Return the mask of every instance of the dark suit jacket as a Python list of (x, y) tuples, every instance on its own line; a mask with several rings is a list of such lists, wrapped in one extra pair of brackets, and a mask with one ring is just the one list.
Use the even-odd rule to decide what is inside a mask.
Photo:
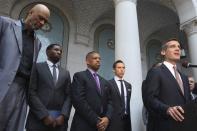
[[(20, 21), (18, 19), (18, 21), (5, 17), (0, 16), (0, 61), (0, 86), (1, 84), (0, 93), (0, 103), (4, 98), (8, 91), (10, 87), (10, 86), (14, 79), (20, 63), (22, 55), (22, 30), (22, 26)], [(35, 37), (34, 42), (34, 51), (33, 64), (35, 63), (37, 59), (38, 53), (41, 47), (41, 44), (37, 37)]]
[(193, 91), (191, 91), (195, 94), (197, 94), (197, 83), (195, 83), (195, 87)]
[(28, 100), (30, 108), (30, 109), (27, 120), (26, 127), (28, 129), (42, 129), (45, 127), (42, 121), (43, 118), (49, 115), (48, 109), (49, 110), (59, 110), (65, 117), (66, 118), (65, 125), (67, 125), (67, 121), (69, 117), (70, 113), (71, 106), (69, 92), (69, 88), (71, 81), (69, 72), (60, 67), (59, 68), (59, 73), (58, 80), (55, 86), (52, 75), (48, 66), (46, 62), (42, 62), (44, 63), (38, 63), (33, 74), (32, 81), (30, 84)]
[(103, 117), (105, 116), (111, 119), (112, 113), (112, 106), (110, 98), (110, 86), (108, 82), (108, 81), (99, 76), (100, 83), (101, 89), (101, 93), (98, 92), (96, 83), (90, 71), (86, 69), (86, 71), (79, 72), (74, 74), (71, 89), (71, 97), (72, 103), (75, 109), (75, 112), (74, 117), (72, 122), (71, 131), (97, 131), (96, 125), (99, 119), (99, 117)]
[(191, 99), (189, 88), (189, 84), (188, 79), (186, 76), (181, 73), (180, 74), (183, 82), (184, 90), (184, 97), (181, 92), (180, 88), (176, 80), (167, 67), (163, 64), (161, 66), (150, 70), (147, 75), (146, 82), (146, 88), (143, 93), (145, 93), (142, 95), (147, 97), (144, 99), (146, 108), (148, 109), (149, 113), (148, 126), (150, 127), (150, 131), (169, 131), (172, 126), (172, 122), (174, 121), (171, 117), (167, 115), (167, 109), (171, 106), (175, 106), (179, 105), (182, 106), (190, 101)]
[[(124, 114), (123, 115), (124, 111), (124, 108), (121, 101), (121, 96), (117, 85), (114, 79), (113, 79), (109, 80), (109, 81), (111, 85), (111, 90), (112, 98), (113, 110), (114, 108), (112, 117), (109, 127), (109, 131), (124, 131), (124, 126), (123, 122), (124, 122), (121, 118)], [(127, 95), (127, 112), (130, 117), (130, 106), (131, 90), (131, 84), (125, 81), (124, 82), (126, 87)], [(131, 123), (130, 119), (127, 121), (129, 122), (127, 123)], [(132, 126), (131, 125), (131, 124), (130, 125), (130, 127)], [(130, 130), (131, 131), (131, 129), (132, 128), (130, 128)]]

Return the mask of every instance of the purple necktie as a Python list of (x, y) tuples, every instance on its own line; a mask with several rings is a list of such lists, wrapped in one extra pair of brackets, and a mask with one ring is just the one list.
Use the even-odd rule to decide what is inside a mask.
[(100, 94), (101, 92), (99, 79), (97, 73), (93, 73), (93, 76), (96, 82), (97, 88), (99, 92)]

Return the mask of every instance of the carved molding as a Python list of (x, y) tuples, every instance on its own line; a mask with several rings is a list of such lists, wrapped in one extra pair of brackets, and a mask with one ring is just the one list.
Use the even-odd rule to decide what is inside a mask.
[(137, 0), (113, 0), (115, 4), (116, 5), (120, 3), (120, 2), (124, 2), (127, 1), (132, 2), (136, 4), (137, 2)]
[(188, 36), (190, 36), (196, 33), (197, 33), (197, 18), (193, 19), (182, 24), (181, 24), (180, 28), (181, 30), (185, 30)]

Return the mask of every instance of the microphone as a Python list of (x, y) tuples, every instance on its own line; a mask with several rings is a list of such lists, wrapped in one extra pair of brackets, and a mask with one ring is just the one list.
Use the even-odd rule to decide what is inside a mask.
[(186, 61), (185, 60), (182, 64), (183, 67), (187, 68), (192, 67), (196, 68), (197, 66), (197, 65), (194, 65)]

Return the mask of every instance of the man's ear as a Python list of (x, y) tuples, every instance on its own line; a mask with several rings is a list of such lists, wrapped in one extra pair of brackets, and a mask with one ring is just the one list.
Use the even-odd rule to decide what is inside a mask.
[(160, 52), (162, 56), (165, 56), (165, 50), (163, 50)]
[(89, 65), (89, 61), (87, 59), (86, 61), (86, 65)]

